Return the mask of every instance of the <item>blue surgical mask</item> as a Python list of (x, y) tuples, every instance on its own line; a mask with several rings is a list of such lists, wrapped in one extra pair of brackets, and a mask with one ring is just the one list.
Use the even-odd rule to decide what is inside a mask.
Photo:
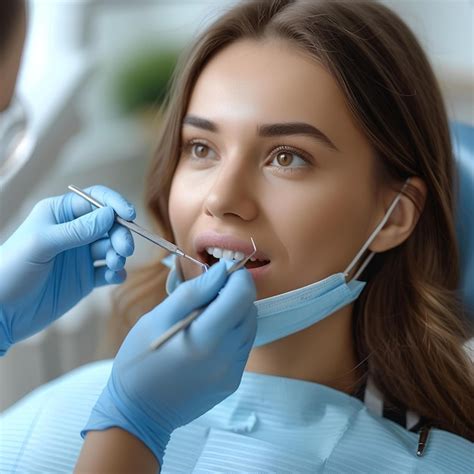
[[(371, 260), (375, 253), (371, 252), (359, 268), (354, 276), (348, 281), (348, 277), (361, 258), (387, 221), (398, 203), (409, 180), (405, 184), (390, 206), (383, 218), (344, 272), (334, 274), (324, 279), (303, 287), (270, 297), (256, 301), (255, 305), (257, 309), (257, 332), (253, 347), (258, 347), (288, 336), (307, 328), (320, 321), (356, 300), (362, 291), (366, 283), (357, 279)], [(162, 262), (172, 267), (166, 282), (166, 290), (169, 295), (184, 279), (173, 255), (163, 260)]]

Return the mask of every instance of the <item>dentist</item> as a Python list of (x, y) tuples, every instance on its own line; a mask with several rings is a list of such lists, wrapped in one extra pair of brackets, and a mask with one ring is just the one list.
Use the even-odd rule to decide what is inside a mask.
[[(255, 288), (249, 273), (243, 268), (227, 278), (225, 262), (213, 266), (206, 274), (184, 283), (166, 300), (140, 319), (127, 336), (118, 353), (108, 383), (91, 413), (90, 419), (82, 434), (86, 438), (75, 472), (156, 472), (161, 466), (166, 445), (173, 430), (203, 414), (237, 389), (256, 334)], [(60, 317), (98, 286), (123, 282), (126, 276), (124, 268), (126, 260), (134, 251), (134, 241), (129, 231), (114, 222), (115, 214), (127, 220), (135, 219), (135, 209), (126, 199), (116, 192), (103, 186), (93, 186), (86, 190), (107, 207), (95, 210), (85, 201), (71, 193), (39, 202), (20, 226), (0, 247), (0, 356), (4, 356), (13, 344), (43, 329)], [(0, 5), (0, 166), (4, 162), (8, 129), (4, 126), (12, 109), (13, 97), (26, 33), (26, 8), (23, 0), (1, 0)], [(207, 309), (187, 330), (174, 338), (152, 355), (129, 370), (126, 363), (146, 348), (146, 341), (154, 339), (192, 311), (211, 302)]]

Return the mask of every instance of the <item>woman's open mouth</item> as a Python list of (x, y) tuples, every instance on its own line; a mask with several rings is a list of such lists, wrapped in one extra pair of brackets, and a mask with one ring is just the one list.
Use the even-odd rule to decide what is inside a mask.
[[(217, 247), (209, 247), (199, 252), (199, 260), (211, 266), (216, 263), (222, 259), (236, 262), (243, 260), (247, 257), (243, 252), (230, 250)], [(252, 257), (246, 264), (245, 267), (249, 270), (261, 268), (270, 264), (270, 260)]]
[(194, 240), (194, 248), (198, 258), (201, 262), (211, 266), (222, 259), (236, 262), (244, 260), (254, 252), (256, 246), (256, 252), (250, 260), (245, 264), (245, 268), (249, 271), (254, 279), (259, 278), (268, 271), (271, 261), (268, 255), (263, 251), (258, 248), (258, 239), (253, 244), (250, 238), (240, 238), (233, 234), (223, 234), (209, 229), (198, 234)]

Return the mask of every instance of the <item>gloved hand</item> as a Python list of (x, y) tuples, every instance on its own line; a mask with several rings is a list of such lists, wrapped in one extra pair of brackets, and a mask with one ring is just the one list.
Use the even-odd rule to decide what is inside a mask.
[[(87, 201), (73, 193), (40, 201), (20, 227), (0, 248), (0, 355), (4, 354), (10, 345), (39, 331), (58, 318), (98, 286), (108, 283), (121, 283), (125, 277), (124, 269), (125, 258), (133, 253), (134, 247), (133, 239), (128, 229), (114, 223), (114, 211), (123, 218), (129, 220), (135, 217), (135, 208), (117, 193), (103, 186), (93, 186), (85, 191), (108, 207), (93, 210)], [(106, 266), (94, 267), (94, 261), (106, 259)]]
[[(208, 272), (192, 280), (184, 282), (162, 303), (140, 319), (126, 337), (116, 357), (108, 383), (93, 409), (89, 421), (81, 434), (84, 438), (87, 431), (119, 427), (133, 434), (147, 445), (162, 465), (164, 450), (174, 429), (188, 423), (203, 414), (236, 390), (239, 385), (256, 333), (256, 309), (253, 303), (256, 297), (253, 281), (248, 271), (243, 269), (231, 274), (226, 283), (226, 264), (222, 261), (212, 266)], [(220, 289), (220, 294), (187, 329), (177, 334), (157, 350), (141, 360), (139, 356), (146, 350), (151, 342), (192, 311), (208, 303), (218, 294)], [(138, 355), (138, 361), (130, 364)]]

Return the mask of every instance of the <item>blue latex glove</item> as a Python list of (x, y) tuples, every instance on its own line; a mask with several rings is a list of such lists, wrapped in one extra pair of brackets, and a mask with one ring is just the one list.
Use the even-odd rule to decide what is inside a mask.
[[(133, 253), (134, 247), (133, 238), (128, 230), (114, 223), (114, 211), (123, 218), (129, 220), (135, 217), (135, 208), (117, 193), (103, 186), (94, 186), (85, 190), (108, 207), (93, 210), (87, 201), (73, 193), (43, 200), (36, 205), (28, 217), (12, 236), (0, 248), (0, 355), (4, 354), (10, 345), (39, 331), (62, 315), (98, 286), (110, 283), (121, 283), (125, 277), (124, 269), (125, 258)], [(94, 261), (106, 259), (107, 266), (94, 267)]]
[[(220, 262), (198, 278), (182, 283), (166, 300), (139, 320), (126, 337), (116, 357), (108, 383), (97, 402), (82, 435), (91, 430), (102, 430), (113, 427), (119, 427), (133, 434), (147, 445), (162, 465), (164, 451), (172, 431), (200, 416), (231, 394), (238, 388), (256, 333), (256, 309), (253, 303), (256, 297), (255, 287), (249, 272), (243, 269), (231, 274), (226, 283), (226, 266), (224, 262)], [(194, 322), (144, 359), (131, 365), (130, 362), (145, 351), (151, 342), (192, 311), (208, 303), (218, 294), (221, 289), (220, 294)]]

